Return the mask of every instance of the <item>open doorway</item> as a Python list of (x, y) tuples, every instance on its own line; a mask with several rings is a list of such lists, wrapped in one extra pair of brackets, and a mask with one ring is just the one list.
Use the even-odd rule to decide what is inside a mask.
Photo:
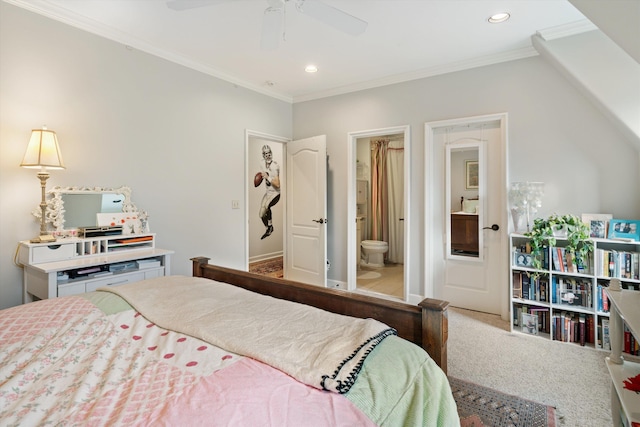
[(284, 188), (286, 178), (285, 167), (285, 150), (288, 139), (250, 131), (246, 132), (246, 167), (247, 179), (246, 202), (248, 231), (247, 236), (247, 271), (274, 277), (283, 277), (285, 206), (281, 189)]
[(408, 178), (409, 126), (398, 127), (350, 133), (350, 156), (349, 239), (349, 246), (355, 249), (348, 251), (348, 289), (380, 295), (405, 301), (408, 295), (408, 285), (406, 281), (409, 220), (406, 216), (409, 197), (409, 183)]

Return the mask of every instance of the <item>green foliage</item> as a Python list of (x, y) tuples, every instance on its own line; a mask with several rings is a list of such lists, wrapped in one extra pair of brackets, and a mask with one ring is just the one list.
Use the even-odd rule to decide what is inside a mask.
[(530, 238), (530, 242), (533, 259), (533, 267), (537, 269), (542, 269), (542, 252), (544, 248), (556, 246), (556, 235), (553, 233), (562, 230), (566, 231), (566, 244), (565, 249), (568, 253), (572, 254), (577, 261), (585, 264), (589, 253), (593, 251), (593, 243), (590, 239), (590, 232), (589, 228), (579, 217), (570, 214), (562, 215), (552, 214), (547, 219), (539, 218), (535, 219), (532, 230), (524, 235)]

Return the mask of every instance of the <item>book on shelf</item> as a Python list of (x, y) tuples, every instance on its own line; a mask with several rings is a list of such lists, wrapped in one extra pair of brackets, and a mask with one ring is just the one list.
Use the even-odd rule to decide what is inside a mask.
[(553, 265), (553, 269), (557, 271), (565, 271), (561, 253), (561, 248), (557, 247), (553, 247), (555, 248), (551, 248), (552, 254)]
[(532, 299), (531, 296), (531, 280), (530, 276), (526, 274), (522, 274), (521, 276), (522, 298), (527, 299)]
[(623, 335), (624, 340), (623, 347), (623, 352), (630, 355), (636, 356), (640, 356), (640, 344), (636, 338), (626, 324), (624, 324)]
[(605, 318), (601, 318), (602, 330), (602, 349), (609, 351), (611, 350), (610, 336), (609, 323), (609, 319)]
[(588, 273), (590, 270), (590, 262), (589, 258), (584, 259), (578, 258), (574, 254), (567, 251), (562, 247), (552, 247), (553, 268), (555, 271), (571, 273)]
[(553, 331), (552, 338), (558, 341), (576, 343), (584, 346), (588, 343), (592, 343), (593, 341), (590, 328), (593, 323), (593, 316), (582, 313), (576, 313), (567, 311), (555, 312), (552, 319), (553, 327)]
[(529, 312), (537, 315), (538, 321), (538, 329), (540, 332), (549, 333), (549, 309), (545, 307), (529, 307)]
[(513, 326), (516, 327), (520, 325), (521, 314), (524, 312), (527, 312), (527, 308), (528, 307), (524, 306), (524, 311), (522, 305), (518, 305), (514, 307), (513, 312)]
[(521, 275), (524, 274), (518, 271), (514, 271), (512, 275), (512, 297), (515, 298), (522, 298), (522, 280)]
[(525, 319), (532, 322), (533, 318), (525, 315), (535, 315), (536, 326), (536, 332), (522, 331), (524, 332), (534, 334), (538, 334), (538, 332), (549, 333), (550, 329), (550, 324), (549, 307), (530, 306), (525, 304), (514, 304), (513, 309), (513, 320), (512, 324), (514, 328), (518, 327), (525, 328), (531, 326), (522, 320)]
[(563, 249), (564, 258), (567, 267), (566, 271), (568, 272), (577, 273), (577, 266), (574, 262), (574, 258), (572, 254), (568, 253), (566, 253)]
[(534, 279), (528, 273), (519, 271), (512, 271), (512, 298), (518, 299), (520, 298), (533, 301), (548, 302), (549, 288), (549, 279), (545, 276), (539, 276)]
[(608, 313), (609, 311), (609, 300), (605, 290), (608, 286), (608, 282), (603, 282), (599, 281), (597, 285), (596, 292), (597, 308), (599, 312), (603, 312)]
[(640, 280), (640, 253), (636, 252), (609, 250), (599, 248), (595, 250), (596, 268), (596, 275), (604, 277), (614, 277), (623, 279)]
[(595, 325), (594, 316), (587, 316), (586, 319), (586, 342), (592, 344), (596, 343), (595, 342)]
[(539, 294), (538, 301), (547, 302), (548, 302), (548, 295), (549, 283), (548, 278), (538, 277), (537, 282), (538, 280), (538, 288)]

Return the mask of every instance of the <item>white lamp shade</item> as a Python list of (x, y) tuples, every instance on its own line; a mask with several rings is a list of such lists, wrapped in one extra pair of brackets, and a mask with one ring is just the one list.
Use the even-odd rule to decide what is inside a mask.
[(32, 131), (31, 137), (22, 162), (19, 166), (27, 168), (32, 168), (65, 169), (62, 159), (57, 137), (55, 132), (47, 129), (38, 129)]

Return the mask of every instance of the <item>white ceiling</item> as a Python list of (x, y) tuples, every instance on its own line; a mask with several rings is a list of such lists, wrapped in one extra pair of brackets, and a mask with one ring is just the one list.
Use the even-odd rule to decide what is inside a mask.
[[(262, 14), (268, 6), (267, 0), (233, 0), (182, 11), (170, 10), (166, 0), (4, 0), (10, 3), (144, 51), (290, 102), (296, 102), (535, 55), (530, 36), (542, 30), (563, 35), (595, 28), (568, 0), (323, 0), (327, 4), (368, 22), (365, 32), (357, 36), (347, 35), (295, 9), (295, 0), (286, 2), (285, 38), (276, 50), (260, 50)], [(488, 24), (487, 19), (491, 14), (505, 11), (511, 13), (511, 19), (501, 24)], [(312, 62), (320, 69), (316, 74), (304, 73), (304, 67)]]

